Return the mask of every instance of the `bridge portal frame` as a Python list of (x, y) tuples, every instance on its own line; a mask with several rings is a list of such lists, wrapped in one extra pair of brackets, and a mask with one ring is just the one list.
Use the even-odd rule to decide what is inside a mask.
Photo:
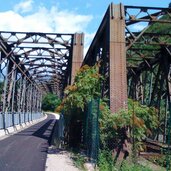
[(0, 92), (1, 96), (0, 107), (0, 129), (5, 129), (10, 126), (13, 126), (33, 120), (40, 116), (42, 104), (42, 98), (44, 94), (51, 92), (57, 95), (62, 98), (65, 87), (70, 84), (74, 78), (76, 71), (80, 66), (83, 56), (83, 47), (84, 45), (83, 40), (84, 34), (82, 33), (69, 34), (53, 33), (22, 32), (14, 32), (0, 31), (0, 68), (1, 88)]

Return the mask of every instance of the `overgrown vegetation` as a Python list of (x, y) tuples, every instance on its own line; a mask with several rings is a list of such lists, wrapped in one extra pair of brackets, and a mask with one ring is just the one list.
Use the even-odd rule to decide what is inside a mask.
[[(123, 149), (123, 145), (126, 140), (133, 143), (133, 147), (136, 154), (141, 150), (143, 150), (142, 141), (144, 139), (148, 136), (151, 136), (154, 129), (158, 126), (158, 122), (156, 114), (155, 108), (144, 106), (137, 102), (130, 99), (128, 101), (128, 110), (120, 110), (118, 113), (112, 114), (107, 103), (107, 99), (101, 99), (100, 102), (99, 130), (100, 132), (100, 150), (98, 162), (99, 168), (101, 171), (114, 170), (115, 160), (120, 155), (112, 151), (119, 148)], [(85, 106), (93, 99), (100, 97), (100, 86), (101, 82), (104, 78), (99, 74), (99, 64), (94, 65), (96, 66), (90, 67), (86, 65), (81, 68), (76, 75), (74, 85), (68, 86), (65, 90), (65, 97), (60, 105), (56, 108), (56, 112), (64, 111), (68, 124), (68, 132), (69, 142), (77, 141), (77, 143), (81, 143), (81, 135), (82, 137), (81, 131), (83, 127), (84, 113)], [(140, 166), (133, 165), (129, 167), (133, 169), (141, 168)], [(75, 144), (76, 148), (80, 145)], [(124, 164), (122, 171), (126, 166)], [(74, 135), (77, 135), (74, 139)]]
[(110, 152), (106, 150), (101, 150), (99, 154), (98, 166), (99, 170), (100, 171), (154, 171), (147, 166), (149, 165), (145, 166), (141, 166), (140, 164), (135, 163), (125, 160), (123, 160), (121, 164), (117, 166), (117, 165), (114, 164), (114, 159), (111, 152)]
[(101, 75), (99, 73), (99, 64), (94, 65), (96, 66), (90, 67), (87, 65), (84, 66), (80, 68), (80, 69), (75, 77), (75, 79), (74, 84), (67, 87), (66, 88), (64, 92), (65, 93), (65, 97), (62, 102), (60, 106), (57, 107), (55, 111), (57, 112), (61, 112), (63, 111), (65, 115), (64, 115), (66, 123), (66, 134), (67, 134), (66, 138), (70, 146), (79, 148), (82, 138), (81, 139), (83, 124), (84, 116), (84, 111), (86, 104), (88, 104), (91, 100), (92, 99), (97, 97), (100, 96), (100, 84), (102, 79), (103, 79)]
[(99, 155), (98, 162), (98, 166), (100, 171), (115, 171), (116, 169), (115, 165), (114, 164), (114, 160), (112, 154), (112, 152), (108, 150), (100, 150)]
[(42, 105), (42, 109), (45, 111), (50, 111), (54, 112), (54, 111), (57, 105), (58, 106), (61, 102), (61, 100), (57, 97), (58, 96), (51, 93), (49, 93), (47, 94), (43, 97)]
[[(139, 152), (140, 151), (144, 151), (144, 147), (142, 142), (147, 136), (151, 136), (154, 129), (158, 126), (158, 122), (156, 113), (154, 108), (145, 106), (141, 104), (130, 99), (128, 101), (128, 110), (122, 110), (117, 113), (113, 114), (112, 115), (109, 109), (109, 108), (105, 102), (102, 102), (100, 106), (101, 112), (101, 116), (99, 121), (100, 129), (100, 141), (101, 149), (103, 149), (102, 153), (100, 156), (99, 160), (101, 160), (101, 156), (103, 156), (103, 160), (99, 163), (104, 163), (105, 158), (104, 156), (111, 156), (112, 158), (112, 153), (113, 151), (113, 163), (111, 163), (112, 160), (108, 160), (107, 157), (105, 162), (109, 162), (104, 166), (100, 169), (102, 170), (104, 169), (103, 167), (114, 167), (115, 164), (120, 152), (124, 150), (129, 154), (131, 150), (133, 154), (132, 156), (133, 162), (134, 160), (137, 156)], [(132, 144), (132, 149), (124, 149), (125, 143), (126, 140), (128, 144)], [(117, 149), (116, 150), (114, 154), (113, 149)], [(127, 157), (126, 155), (125, 158)]]
[(71, 157), (73, 161), (75, 166), (83, 171), (86, 171), (84, 167), (84, 164), (86, 161), (85, 157), (80, 154), (76, 152), (72, 152), (72, 157)]
[(75, 78), (74, 84), (66, 87), (65, 92), (65, 97), (62, 102), (61, 105), (56, 108), (56, 111), (59, 112), (62, 110), (66, 110), (64, 111), (69, 112), (74, 108), (77, 108), (82, 110), (83, 111), (86, 103), (87, 104), (93, 98), (100, 96), (100, 85), (102, 77), (98, 72), (99, 68), (98, 64), (90, 68), (88, 65), (83, 66), (78, 72)]
[(100, 108), (101, 110), (101, 115), (99, 123), (100, 123), (101, 139), (103, 147), (104, 148), (109, 148), (111, 151), (114, 147), (109, 145), (114, 143), (113, 142), (117, 145), (120, 140), (120, 136), (119, 134), (120, 130), (124, 127), (128, 128), (131, 132), (131, 137), (133, 137), (133, 133), (136, 143), (140, 142), (149, 135), (153, 134), (152, 133), (152, 130), (156, 128), (158, 125), (158, 120), (156, 115), (155, 108), (151, 107), (148, 107), (130, 99), (128, 101), (128, 110), (122, 110), (117, 113), (113, 114), (111, 114), (111, 113), (108, 106), (105, 102), (101, 102)]
[(147, 166), (142, 166), (138, 164), (134, 163), (131, 163), (127, 161), (123, 161), (122, 165), (120, 169), (120, 171), (154, 171)]

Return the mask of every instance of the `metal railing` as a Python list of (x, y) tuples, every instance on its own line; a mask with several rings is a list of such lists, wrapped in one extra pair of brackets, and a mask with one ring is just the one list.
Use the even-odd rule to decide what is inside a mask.
[(5, 129), (9, 127), (22, 124), (28, 122), (38, 119), (41, 119), (39, 118), (43, 117), (43, 113), (39, 112), (35, 113), (14, 113), (16, 112), (10, 113), (2, 113), (1, 111), (0, 116), (0, 129)]

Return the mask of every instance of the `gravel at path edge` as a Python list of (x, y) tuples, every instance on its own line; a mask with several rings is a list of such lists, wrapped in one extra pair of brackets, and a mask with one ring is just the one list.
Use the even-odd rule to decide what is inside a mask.
[(79, 169), (75, 167), (71, 158), (70, 157), (70, 153), (64, 150), (64, 151), (56, 149), (54, 149), (51, 147), (49, 147), (48, 154), (47, 153), (46, 167), (46, 171), (80, 171)]

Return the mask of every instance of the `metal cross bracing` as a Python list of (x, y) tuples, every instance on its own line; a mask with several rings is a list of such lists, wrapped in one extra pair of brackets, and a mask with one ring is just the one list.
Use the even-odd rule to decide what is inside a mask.
[(171, 30), (171, 8), (131, 6), (125, 6), (121, 4), (116, 5), (110, 4), (102, 21), (100, 26), (84, 59), (83, 64), (94, 65), (97, 61), (101, 61), (100, 73), (105, 76), (101, 89), (102, 97), (107, 96), (110, 101), (110, 108), (112, 112), (116, 112), (121, 109), (127, 107), (127, 99), (128, 97), (138, 101), (145, 105), (154, 106), (156, 110), (160, 124), (156, 133), (153, 133), (152, 137), (164, 142), (171, 144), (171, 139), (170, 135), (171, 129)]
[(0, 115), (0, 128), (4, 128), (34, 119), (40, 115), (41, 111), (41, 103), (43, 95), (49, 92), (56, 94), (60, 97), (64, 96), (63, 95), (64, 88), (73, 81), (76, 71), (80, 67), (83, 57), (83, 39), (84, 35), (82, 33), (70, 34), (41, 33), (29, 32), (12, 32), (0, 31), (0, 92), (1, 96)]
[[(170, 133), (171, 119), (169, 122), (171, 107), (170, 102), (170, 97), (171, 93), (170, 89), (170, 85), (171, 59), (170, 61), (171, 53), (171, 34), (170, 30), (171, 26), (171, 9), (169, 8), (137, 7), (126, 7), (127, 10), (133, 9), (138, 11), (133, 17), (129, 12), (125, 14), (131, 18), (131, 21), (126, 21), (126, 39), (127, 67), (128, 89), (128, 97), (140, 101), (142, 104), (155, 107), (159, 122), (160, 122), (158, 129), (152, 136), (160, 141), (170, 144)], [(135, 25), (135, 23), (138, 23), (144, 27), (141, 31), (130, 31), (133, 24)], [(142, 17), (142, 13), (146, 15)]]
[[(127, 107), (127, 88), (128, 90), (128, 96), (135, 99), (135, 95), (132, 94), (136, 94), (136, 99), (140, 101), (140, 98), (141, 93), (136, 91), (136, 90), (141, 91), (145, 88), (144, 84), (148, 82), (149, 83), (150, 78), (145, 82), (135, 74), (144, 72), (143, 70), (147, 72), (152, 72), (152, 68), (164, 60), (160, 60), (165, 48), (168, 54), (170, 54), (169, 46), (171, 45), (170, 37), (171, 33), (169, 32), (171, 24), (171, 9), (169, 8), (152, 7), (130, 6), (125, 6), (121, 4), (116, 5), (112, 3), (109, 6), (98, 30), (86, 55), (83, 64), (93, 65), (97, 61), (101, 60), (101, 66), (100, 70), (101, 74), (105, 76), (105, 79), (102, 86), (102, 96), (107, 96), (110, 100), (110, 108), (113, 112), (117, 112), (119, 109)], [(152, 97), (152, 89), (151, 88), (149, 93)], [(134, 82), (134, 79), (139, 79), (140, 81)], [(155, 74), (153, 72), (153, 80)], [(152, 83), (151, 87), (155, 86)], [(158, 26), (161, 29), (157, 29)], [(126, 83), (128, 78), (128, 84)], [(145, 95), (141, 97), (142, 99)], [(135, 89), (135, 85), (137, 88)], [(136, 72), (134, 71), (139, 70)], [(148, 73), (145, 74), (149, 75)]]

